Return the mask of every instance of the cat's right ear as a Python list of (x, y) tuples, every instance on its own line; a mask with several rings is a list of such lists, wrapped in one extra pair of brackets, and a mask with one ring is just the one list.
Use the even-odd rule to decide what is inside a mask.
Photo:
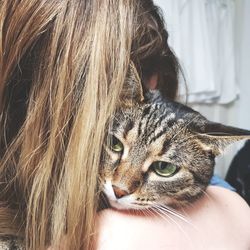
[(202, 129), (203, 131), (196, 135), (200, 140), (200, 142), (204, 145), (206, 149), (208, 149), (212, 151), (214, 155), (218, 155), (222, 153), (227, 146), (233, 143), (241, 140), (250, 139), (250, 131), (234, 127), (224, 125), (219, 123), (211, 122), (207, 121), (207, 122)]
[(144, 97), (143, 92), (142, 83), (140, 79), (139, 75), (135, 66), (133, 62), (131, 62), (127, 73), (126, 79), (124, 83), (120, 97), (120, 106), (125, 107), (131, 107), (144, 101)]

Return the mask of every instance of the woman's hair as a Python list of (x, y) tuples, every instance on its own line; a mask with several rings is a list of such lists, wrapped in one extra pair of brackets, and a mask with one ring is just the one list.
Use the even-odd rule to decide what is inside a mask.
[(115, 111), (130, 60), (134, 61), (145, 83), (156, 72), (159, 76), (158, 86), (167, 97), (174, 99), (177, 91), (178, 65), (175, 57), (169, 48), (167, 42), (168, 36), (159, 12), (150, 0), (97, 0), (93, 1), (73, 0), (1, 0), (0, 5), (0, 189), (0, 234), (25, 237), (26, 249), (44, 249), (50, 245), (58, 245), (63, 237), (65, 249), (92, 249), (95, 235), (94, 224), (99, 200), (98, 179), (98, 171), (103, 141), (105, 136), (108, 119)]

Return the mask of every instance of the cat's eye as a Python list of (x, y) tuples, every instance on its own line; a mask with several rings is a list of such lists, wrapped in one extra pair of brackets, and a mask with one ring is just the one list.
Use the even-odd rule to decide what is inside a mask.
[(177, 172), (178, 169), (176, 165), (166, 162), (161, 161), (157, 161), (157, 162), (152, 163), (151, 167), (155, 173), (161, 176), (165, 177), (169, 177), (173, 175)]
[(111, 149), (115, 152), (119, 153), (123, 151), (124, 148), (122, 142), (119, 142), (121, 141), (114, 136), (111, 136), (110, 145)]

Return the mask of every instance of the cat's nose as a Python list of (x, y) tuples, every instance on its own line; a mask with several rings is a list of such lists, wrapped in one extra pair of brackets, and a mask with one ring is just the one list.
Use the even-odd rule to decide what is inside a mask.
[(112, 185), (114, 192), (114, 193), (116, 197), (117, 198), (121, 198), (129, 194), (127, 191), (120, 188), (114, 185)]

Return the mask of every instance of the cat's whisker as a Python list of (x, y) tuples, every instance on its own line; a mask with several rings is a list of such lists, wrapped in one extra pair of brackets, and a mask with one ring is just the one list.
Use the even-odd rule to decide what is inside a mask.
[(184, 231), (179, 224), (174, 218), (172, 218), (170, 214), (167, 213), (169, 212), (160, 209), (160, 207), (156, 206), (155, 206), (151, 209), (156, 213), (162, 218), (167, 221), (168, 221), (167, 218), (173, 222), (174, 222), (175, 226), (176, 224), (178, 228), (182, 231)]
[(190, 223), (187, 219), (187, 218), (175, 210), (169, 207), (161, 205), (157, 205), (157, 209), (158, 208), (164, 211), (168, 212), (173, 215), (177, 217), (187, 223), (190, 224)]
[(189, 125), (200, 116), (199, 115), (198, 113), (197, 115), (185, 123), (185, 125), (180, 127), (178, 131), (174, 135), (171, 139), (171, 141), (177, 136), (185, 129), (189, 126), (187, 125)]
[(194, 230), (199, 231), (197, 227), (189, 220), (188, 219), (187, 217), (182, 214), (181, 214), (174, 209), (167, 206), (160, 205), (159, 208), (160, 209), (165, 212), (167, 212), (175, 216), (193, 228)]
[(158, 207), (152, 207), (151, 210), (156, 214), (166, 221), (169, 222), (170, 219), (173, 223), (174, 221), (174, 224), (178, 225), (178, 229), (180, 226), (173, 218), (171, 218), (169, 214), (165, 213), (157, 208)]
[[(187, 240), (191, 242), (192, 245), (192, 241), (190, 237), (187, 232), (183, 229), (179, 223), (170, 216), (172, 215), (170, 215), (165, 212), (161, 210), (156, 206), (157, 207), (153, 207), (152, 210), (162, 218), (168, 222), (169, 222), (169, 220), (173, 222), (177, 227), (183, 234), (186, 238)], [(170, 219), (168, 220), (166, 219)]]
[(206, 190), (201, 189), (198, 185), (194, 184), (191, 184), (195, 187), (198, 187), (199, 188), (201, 193), (203, 193), (206, 198), (210, 201), (213, 201), (212, 197), (206, 192)]
[(151, 216), (155, 214), (148, 208), (147, 208), (143, 210), (145, 213), (145, 215), (148, 215)]
[(204, 195), (209, 201), (213, 201), (212, 197), (205, 191), (207, 190), (201, 190), (201, 191)]
[(165, 212), (169, 213), (178, 218), (187, 224), (193, 227), (194, 228), (196, 227), (184, 216), (175, 210), (169, 207), (160, 205), (155, 206), (160, 210)]
[(186, 207), (192, 207), (190, 208), (195, 209), (196, 205), (195, 207), (194, 203), (188, 203), (187, 202)]
[(142, 214), (146, 216), (147, 214), (147, 209), (143, 209), (141, 210)]
[[(197, 232), (198, 232), (202, 231), (194, 224), (189, 220), (188, 219), (187, 217), (182, 214), (181, 214), (174, 209), (168, 206), (164, 205), (157, 205), (161, 211), (163, 211), (171, 214), (177, 217), (182, 221), (186, 223), (187, 225), (191, 226), (191, 228)], [(184, 209), (184, 207), (180, 208), (182, 209), (183, 213), (188, 214)]]

